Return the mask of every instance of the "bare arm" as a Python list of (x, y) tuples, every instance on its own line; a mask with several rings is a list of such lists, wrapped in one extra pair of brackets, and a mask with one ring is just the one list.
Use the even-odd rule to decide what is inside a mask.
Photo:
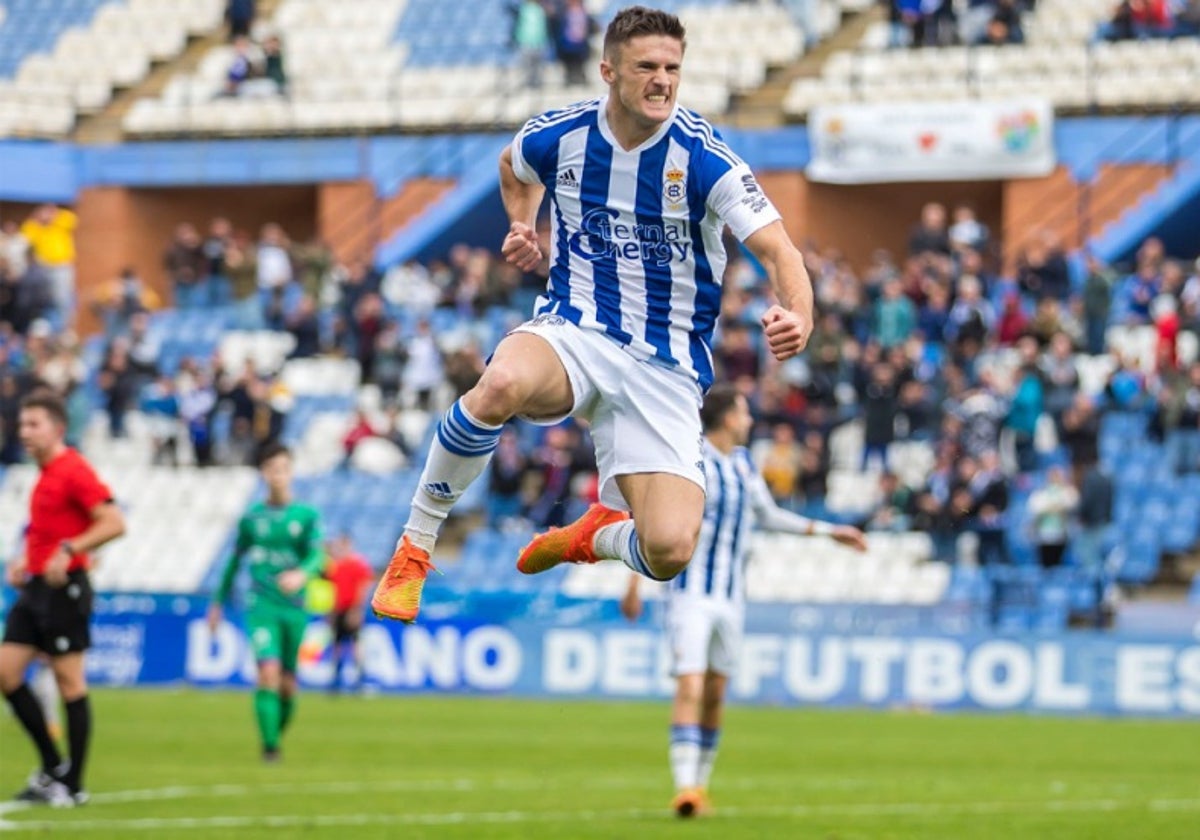
[(545, 191), (543, 184), (529, 184), (519, 179), (514, 169), (512, 145), (502, 151), (499, 162), (501, 197), (510, 223), (521, 223), (532, 229), (536, 224), (536, 219)]
[(763, 315), (763, 325), (769, 348), (777, 359), (783, 360), (801, 352), (807, 344), (814, 322), (812, 286), (801, 254), (790, 241), (781, 221), (777, 220), (756, 231), (745, 240), (745, 245), (766, 270), (770, 284), (779, 302), (779, 306), (773, 306)]
[(61, 586), (66, 582), (68, 568), (73, 554), (81, 554), (91, 551), (124, 534), (126, 529), (123, 513), (115, 503), (105, 502), (94, 507), (90, 512), (92, 522), (86, 530), (67, 541), (70, 545), (71, 553), (60, 544), (48, 561), (45, 570), (46, 581), (53, 586)]
[(808, 518), (779, 507), (774, 500), (767, 486), (759, 474), (749, 483), (747, 492), (759, 526), (765, 530), (769, 531), (807, 536), (826, 536), (841, 544), (862, 552), (867, 550), (865, 535), (857, 528)]
[(77, 553), (83, 553), (94, 550), (126, 533), (125, 517), (116, 503), (108, 502), (97, 506), (91, 510), (92, 523), (84, 532), (68, 540)]
[(546, 189), (540, 184), (530, 184), (518, 178), (513, 163), (512, 145), (505, 147), (500, 157), (500, 181), (502, 201), (510, 221), (510, 229), (501, 247), (501, 252), (509, 263), (525, 271), (531, 271), (540, 263), (542, 256), (535, 229), (537, 214)]

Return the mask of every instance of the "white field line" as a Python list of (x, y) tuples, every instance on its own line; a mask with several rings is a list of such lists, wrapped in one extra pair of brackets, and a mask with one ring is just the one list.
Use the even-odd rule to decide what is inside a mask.
[[(305, 783), (225, 784), (179, 786), (96, 793), (91, 795), (91, 804), (138, 802), (181, 799), (281, 795), (408, 792), (535, 791), (546, 790), (550, 782), (544, 779), (459, 779), (351, 781), (338, 781)], [(870, 785), (866, 779), (781, 776), (746, 777), (722, 781), (721, 789), (736, 790), (772, 788), (803, 789), (860, 789)], [(623, 776), (589, 778), (583, 784), (586, 789), (626, 790), (645, 789), (645, 781)], [(0, 803), (0, 819), (7, 812), (24, 809), (24, 803)]]
[[(509, 824), (590, 821), (623, 821), (665, 817), (666, 808), (617, 810), (440, 812), (413, 814), (387, 814), (219, 816), (167, 818), (0, 821), (0, 831), (92, 830), (152, 831), (174, 829), (225, 828), (351, 827), (381, 824), (396, 825)], [(1133, 810), (1188, 812), (1200, 811), (1200, 798), (1194, 799), (1116, 799), (970, 802), (956, 803), (921, 802), (857, 803), (804, 806), (765, 807), (722, 807), (715, 812), (714, 818), (896, 817), (915, 816), (989, 815), (1004, 813), (1058, 813)], [(11, 807), (0, 814), (12, 813)]]

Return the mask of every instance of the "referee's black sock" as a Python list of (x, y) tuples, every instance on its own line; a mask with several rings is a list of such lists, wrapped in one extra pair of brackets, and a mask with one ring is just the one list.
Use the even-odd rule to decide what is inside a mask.
[(69, 789), (74, 793), (82, 789), (83, 771), (90, 737), (91, 723), (90, 699), (86, 694), (65, 704), (70, 754), (70, 770), (64, 781)]
[(44, 715), (40, 706), (27, 683), (23, 683), (16, 689), (5, 696), (15, 715), (35, 743), (41, 757), (43, 769), (48, 772), (54, 771), (62, 762), (62, 758), (48, 730)]

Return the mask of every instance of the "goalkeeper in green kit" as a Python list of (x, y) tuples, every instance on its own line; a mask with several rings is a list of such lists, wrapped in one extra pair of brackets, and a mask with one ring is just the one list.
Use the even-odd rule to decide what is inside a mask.
[(325, 562), (318, 513), (314, 507), (292, 501), (292, 457), (289, 449), (279, 444), (268, 444), (260, 454), (259, 468), (268, 490), (267, 499), (250, 507), (239, 522), (235, 550), (228, 563), (208, 613), (209, 630), (214, 633), (222, 620), (223, 606), (229, 601), (233, 583), (243, 561), (248, 564), (251, 584), (246, 599), (246, 632), (257, 662), (257, 685), (254, 702), (265, 762), (279, 760), (279, 740), (293, 715), (297, 690), (296, 668), (299, 651), (309, 617), (303, 603), (307, 581), (320, 575)]

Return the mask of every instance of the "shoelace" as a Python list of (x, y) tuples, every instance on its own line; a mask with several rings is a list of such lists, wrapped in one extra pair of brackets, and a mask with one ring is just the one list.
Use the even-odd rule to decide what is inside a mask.
[(440, 572), (430, 559), (426, 559), (418, 555), (413, 555), (405, 558), (405, 562), (397, 567), (395, 570), (390, 573), (390, 577), (397, 578), (401, 577), (408, 564), (414, 562), (425, 567), (427, 571)]

